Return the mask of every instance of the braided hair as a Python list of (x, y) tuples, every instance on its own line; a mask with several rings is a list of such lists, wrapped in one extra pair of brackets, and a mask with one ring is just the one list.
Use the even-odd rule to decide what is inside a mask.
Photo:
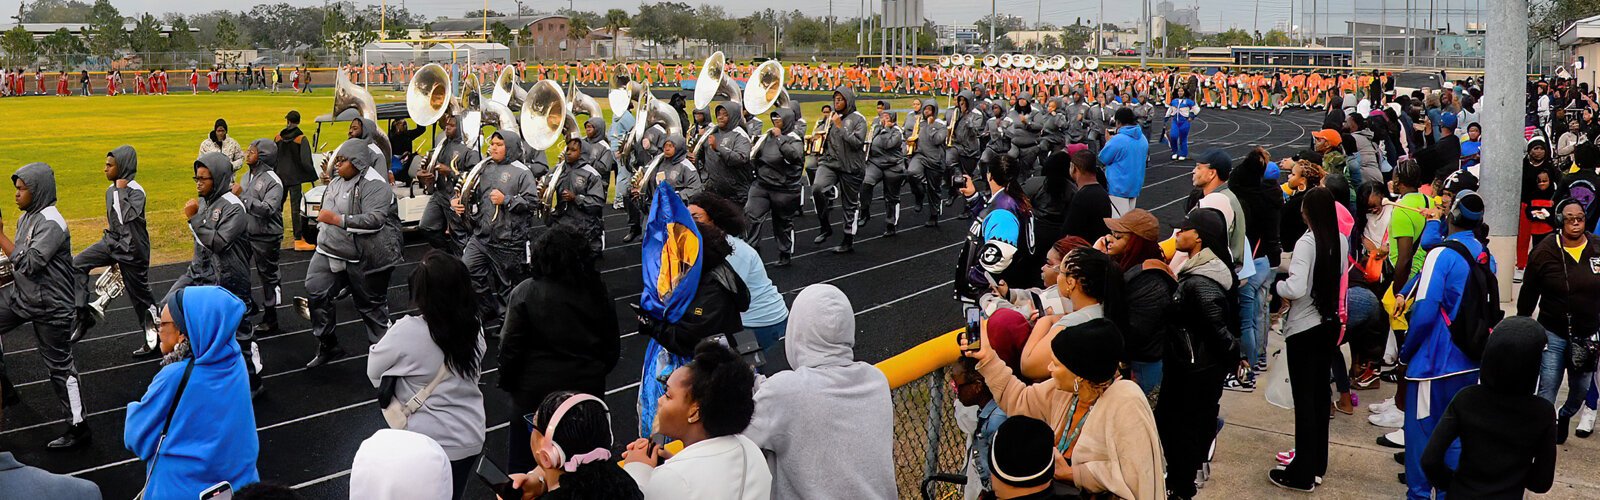
[(1073, 250), (1063, 258), (1062, 267), (1064, 274), (1077, 281), (1079, 287), (1083, 293), (1099, 301), (1107, 317), (1123, 331), (1127, 331), (1128, 319), (1124, 277), (1124, 269), (1104, 253), (1092, 247), (1080, 247)]

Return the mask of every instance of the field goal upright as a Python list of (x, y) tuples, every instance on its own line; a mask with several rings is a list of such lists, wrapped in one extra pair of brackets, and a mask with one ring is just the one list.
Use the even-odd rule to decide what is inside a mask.
[[(373, 63), (400, 63), (415, 62), (419, 67), (429, 63), (438, 63), (450, 71), (452, 82), (458, 85), (467, 68), (474, 64), (474, 50), (465, 44), (485, 42), (483, 38), (459, 38), (455, 39), (391, 39), (381, 40), (362, 49), (362, 67), (368, 67)], [(371, 78), (362, 80), (363, 87), (368, 87)], [(402, 87), (408, 82), (394, 81)], [(422, 47), (421, 44), (433, 44), (429, 47)]]

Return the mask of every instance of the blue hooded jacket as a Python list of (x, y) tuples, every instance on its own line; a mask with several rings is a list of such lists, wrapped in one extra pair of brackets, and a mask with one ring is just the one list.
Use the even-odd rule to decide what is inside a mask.
[[(189, 339), (193, 358), (165, 365), (155, 376), (141, 400), (129, 404), (123, 440), (128, 449), (145, 462), (150, 477), (144, 498), (195, 498), (202, 490), (224, 480), (230, 482), (235, 489), (259, 481), (257, 466), (259, 443), (243, 357), (233, 335), (246, 309), (244, 303), (225, 289), (213, 286), (192, 286), (175, 293), (172, 308), (176, 325)], [(165, 442), (160, 444), (159, 461), (156, 457), (160, 435), (188, 363), (195, 365), (174, 414)], [(154, 471), (148, 470), (154, 460)]]
[(1124, 198), (1138, 198), (1144, 183), (1149, 144), (1140, 127), (1136, 125), (1121, 126), (1117, 133), (1107, 141), (1100, 152), (1098, 158), (1106, 167), (1106, 182), (1109, 195)]
[[(1418, 289), (1412, 306), (1408, 333), (1399, 358), (1407, 363), (1406, 378), (1410, 380), (1429, 380), (1476, 371), (1480, 367), (1454, 345), (1446, 316), (1456, 316), (1470, 271), (1469, 264), (1454, 251), (1440, 246), (1429, 251), (1424, 266), (1412, 283)], [(1485, 249), (1470, 231), (1461, 231), (1450, 235), (1447, 239), (1460, 242), (1474, 255), (1481, 254)]]

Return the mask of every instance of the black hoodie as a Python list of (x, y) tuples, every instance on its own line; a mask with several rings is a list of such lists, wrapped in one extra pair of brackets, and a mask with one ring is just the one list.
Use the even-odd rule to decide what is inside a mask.
[[(1421, 458), (1421, 467), (1432, 484), (1457, 498), (1522, 499), (1526, 490), (1541, 493), (1548, 492), (1553, 483), (1556, 457), (1556, 413), (1550, 403), (1534, 394), (1546, 341), (1544, 327), (1525, 316), (1512, 316), (1499, 323), (1489, 337), (1479, 375), (1482, 384), (1465, 387), (1451, 400), (1434, 430)], [(1457, 438), (1460, 442), (1459, 465), (1453, 470), (1445, 462), (1446, 451)]]
[[(1267, 257), (1273, 267), (1279, 266), (1282, 250), (1279, 231), (1284, 202), (1281, 191), (1274, 182), (1263, 179), (1266, 166), (1254, 153), (1245, 157), (1233, 171), (1228, 181), (1228, 187), (1238, 199), (1243, 209), (1246, 223), (1246, 237), (1254, 255)], [(1299, 218), (1298, 212), (1291, 215)]]
[(128, 180), (127, 187), (119, 189), (114, 181), (106, 188), (105, 199), (107, 226), (101, 239), (111, 251), (115, 260), (142, 267), (149, 266), (150, 243), (145, 216), (146, 194), (142, 187), (135, 180), (138, 162), (137, 153), (132, 146), (123, 145), (108, 153), (117, 163), (119, 170), (118, 178)]

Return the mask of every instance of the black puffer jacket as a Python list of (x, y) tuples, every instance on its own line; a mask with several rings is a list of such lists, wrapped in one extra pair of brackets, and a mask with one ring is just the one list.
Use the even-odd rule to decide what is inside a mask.
[(1236, 281), (1230, 269), (1208, 249), (1194, 256), (1179, 270), (1176, 290), (1166, 316), (1169, 325), (1173, 325), (1172, 338), (1165, 356), (1166, 362), (1196, 372), (1229, 366), (1238, 361), (1239, 325), (1237, 316), (1238, 305), (1231, 292)]
[(1165, 344), (1171, 341), (1170, 324), (1164, 316), (1173, 301), (1177, 283), (1165, 266), (1151, 262), (1129, 270), (1124, 274), (1127, 287), (1128, 327), (1124, 334), (1124, 343), (1127, 356), (1131, 361), (1152, 362), (1161, 360), (1165, 352)]
[(536, 407), (548, 393), (563, 390), (575, 390), (599, 395), (605, 390), (605, 376), (618, 364), (620, 349), (619, 323), (611, 297), (597, 274), (587, 283), (563, 283), (552, 277), (533, 277), (516, 286), (510, 295), (501, 337), (498, 358), (500, 367), (499, 386), (513, 396), (518, 404), (527, 407)]
[(640, 325), (639, 331), (654, 339), (668, 351), (679, 356), (692, 356), (696, 345), (703, 339), (718, 334), (732, 335), (743, 329), (740, 314), (749, 308), (750, 293), (746, 285), (727, 262), (725, 257), (710, 256), (702, 270), (696, 294), (687, 312), (675, 323), (652, 321)]

